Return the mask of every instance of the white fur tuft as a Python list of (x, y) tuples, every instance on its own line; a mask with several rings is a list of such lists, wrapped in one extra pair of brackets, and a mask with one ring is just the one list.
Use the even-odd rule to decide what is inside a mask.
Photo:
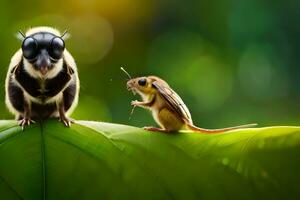
[(32, 35), (39, 32), (48, 32), (60, 37), (61, 35), (61, 34), (57, 29), (50, 27), (45, 26), (42, 26), (38, 27), (30, 28), (30, 29), (26, 31), (25, 35), (28, 36)]

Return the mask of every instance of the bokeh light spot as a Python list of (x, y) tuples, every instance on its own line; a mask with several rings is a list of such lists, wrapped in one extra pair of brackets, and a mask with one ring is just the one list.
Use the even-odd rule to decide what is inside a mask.
[(93, 64), (97, 62), (103, 58), (111, 50), (113, 43), (113, 32), (111, 24), (106, 20), (98, 16), (94, 15), (89, 15), (85, 16), (80, 16), (72, 21), (71, 22), (69, 27), (71, 31), (72, 37), (73, 42), (70, 44), (72, 49), (74, 50), (73, 55), (81, 62), (87, 64)]
[(282, 72), (280, 70), (277, 65), (272, 62), (275, 57), (270, 50), (269, 46), (257, 45), (253, 44), (248, 47), (243, 54), (240, 60), (239, 67), (239, 78), (243, 91), (249, 96), (259, 99), (263, 99), (286, 96), (287, 92), (287, 86), (286, 75)]
[(184, 92), (196, 100), (195, 105), (205, 111), (214, 110), (221, 106), (230, 95), (232, 90), (232, 74), (229, 67), (216, 55), (217, 49), (207, 41), (206, 41), (198, 34), (187, 31), (178, 31), (168, 32), (158, 37), (154, 42), (150, 50), (149, 63), (149, 70), (156, 72), (158, 76), (162, 76), (169, 83), (174, 86), (174, 90), (177, 91), (176, 88), (183, 88)]

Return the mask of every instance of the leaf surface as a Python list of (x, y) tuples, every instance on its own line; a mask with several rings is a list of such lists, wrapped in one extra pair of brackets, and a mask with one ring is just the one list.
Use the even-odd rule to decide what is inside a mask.
[(42, 124), (34, 124), (22, 131), (15, 121), (0, 121), (0, 199), (268, 199), (299, 199), (300, 179), (299, 173), (300, 165), (300, 127), (275, 127), (242, 129), (221, 134), (209, 135), (193, 133), (164, 134), (147, 132), (139, 128), (116, 124), (86, 121), (79, 121), (70, 128), (66, 128), (60, 123), (54, 120), (50, 120)]

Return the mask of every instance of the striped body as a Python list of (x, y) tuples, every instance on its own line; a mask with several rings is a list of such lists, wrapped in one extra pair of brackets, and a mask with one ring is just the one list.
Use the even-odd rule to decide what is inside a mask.
[[(6, 81), (6, 104), (10, 112), (14, 114), (17, 120), (25, 117), (24, 111), (25, 107), (24, 105), (28, 104), (30, 111), (30, 119), (36, 120), (40, 120), (52, 117), (58, 118), (59, 116), (58, 104), (63, 103), (64, 111), (66, 112), (66, 116), (69, 116), (76, 106), (78, 101), (79, 89), (79, 80), (76, 65), (74, 60), (70, 53), (65, 49), (63, 53), (63, 57), (55, 63), (53, 69), (45, 76), (40, 76), (27, 61), (23, 56), (21, 48), (15, 54), (12, 58), (7, 74)], [(33, 34), (40, 31), (39, 28), (30, 29), (29, 33)], [(49, 28), (49, 32), (57, 35), (57, 30)]]

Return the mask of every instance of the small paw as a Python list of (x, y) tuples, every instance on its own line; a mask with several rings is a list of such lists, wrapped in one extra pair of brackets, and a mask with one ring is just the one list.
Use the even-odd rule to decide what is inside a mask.
[(135, 100), (133, 101), (131, 101), (131, 105), (134, 106), (135, 106), (139, 105), (139, 101)]
[(18, 121), (20, 122), (18, 123), (20, 127), (21, 125), (22, 129), (23, 131), (27, 125), (28, 127), (31, 123), (35, 123), (36, 122), (32, 120), (29, 118), (24, 118)]
[(72, 123), (76, 122), (72, 119), (65, 116), (62, 117), (60, 117), (59, 121), (61, 121), (66, 127), (70, 127)]

